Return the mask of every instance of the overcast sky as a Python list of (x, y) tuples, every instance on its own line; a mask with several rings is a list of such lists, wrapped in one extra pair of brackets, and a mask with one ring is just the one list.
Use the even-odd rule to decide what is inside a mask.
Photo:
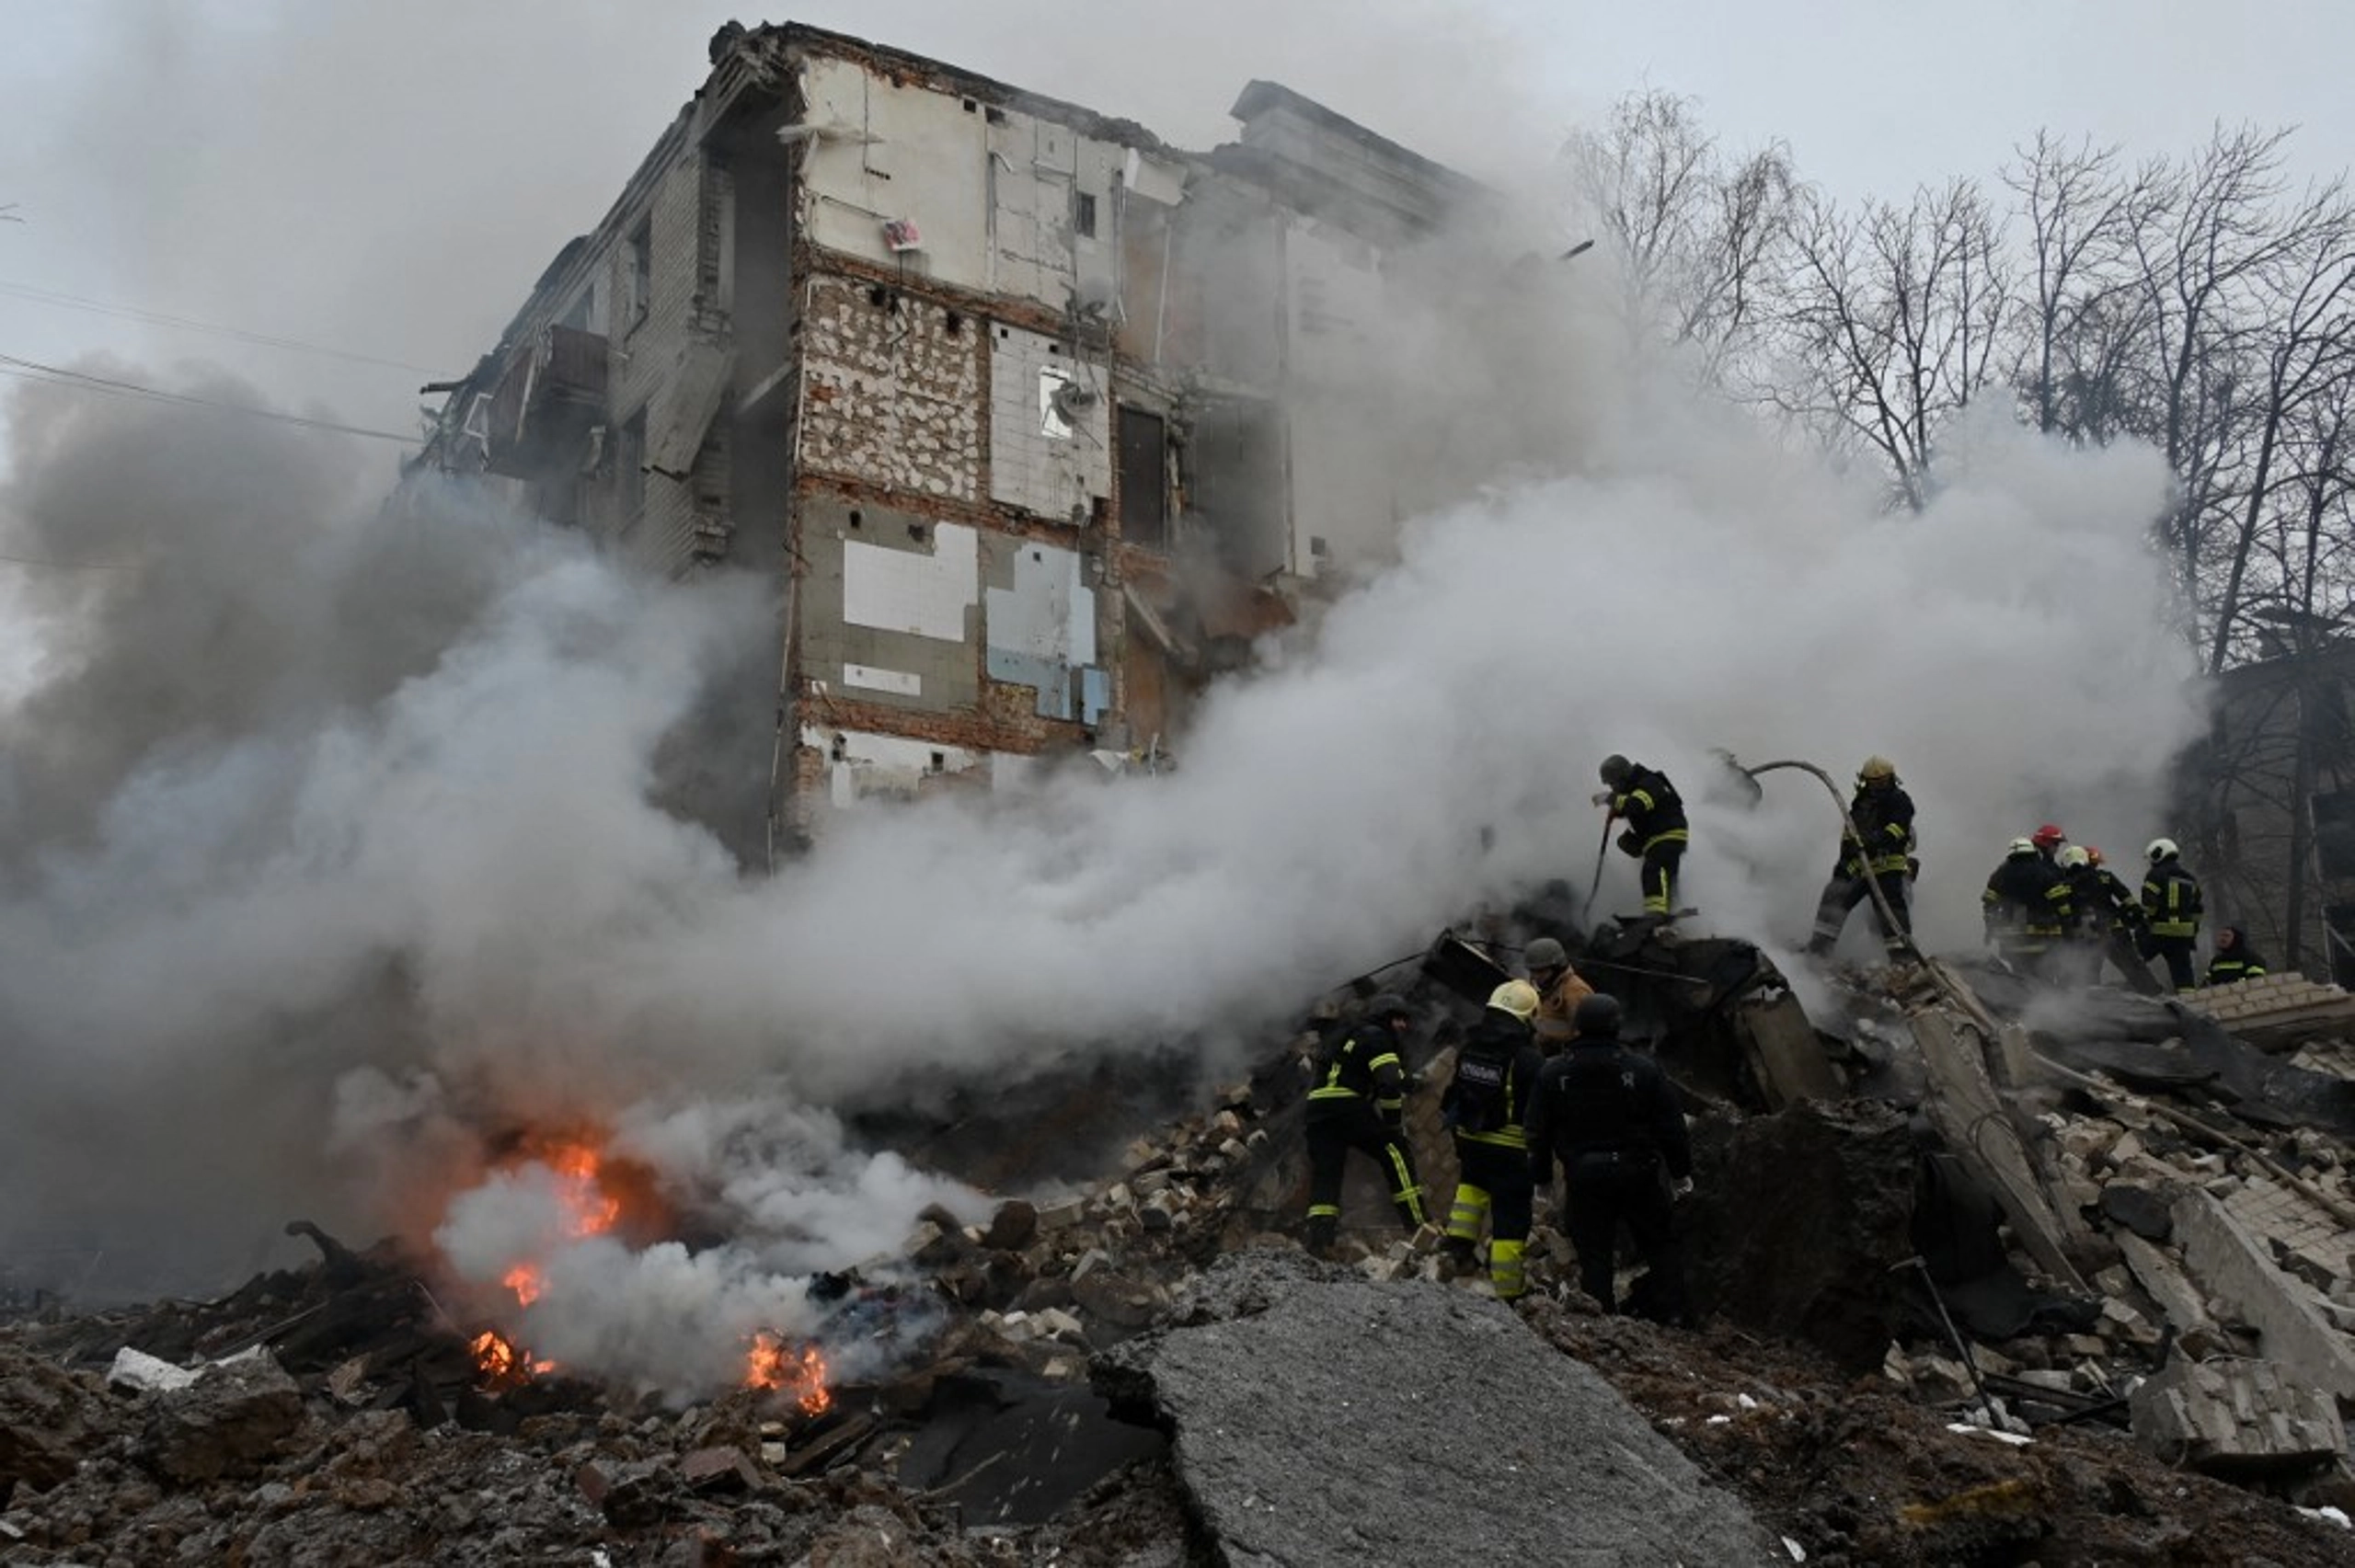
[[(557, 246), (594, 223), (646, 148), (706, 74), (706, 40), (728, 17), (762, 17), (726, 0), (0, 0), (0, 204), (24, 222), (0, 223), (0, 354), (55, 363), (99, 349), (150, 367), (190, 357), (225, 362), (274, 398), (376, 429), (411, 429), (419, 382), (463, 371), (491, 340)], [(2216, 119), (2298, 124), (2304, 173), (2345, 164), (2355, 121), (2342, 78), (2355, 50), (2355, 7), (2286, 0), (2227, 8), (2183, 0), (1991, 0), (1934, 7), (1850, 0), (1465, 0), (1451, 5), (1379, 0), (799, 0), (790, 13), (1143, 121), (1174, 142), (1205, 147), (1230, 134), (1225, 110), (1249, 76), (1272, 76), (1467, 171), (1497, 179), (1535, 166), (1568, 130), (1629, 88), (1654, 86), (1703, 99), (1706, 120), (1736, 145), (1786, 140), (1803, 174), (1839, 194), (1893, 193), (1955, 173), (1989, 174), (2039, 124), (2154, 152), (2188, 146)], [(150, 326), (26, 296), (26, 289), (139, 308), (401, 362), (363, 364)]]

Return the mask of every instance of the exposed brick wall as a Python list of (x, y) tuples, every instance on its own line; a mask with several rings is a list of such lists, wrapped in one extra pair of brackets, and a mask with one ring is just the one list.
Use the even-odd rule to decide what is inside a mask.
[(983, 322), (914, 293), (886, 289), (878, 303), (875, 285), (821, 273), (809, 280), (801, 324), (802, 377), (798, 459), (805, 470), (836, 474), (909, 496), (975, 504), (982, 498)]

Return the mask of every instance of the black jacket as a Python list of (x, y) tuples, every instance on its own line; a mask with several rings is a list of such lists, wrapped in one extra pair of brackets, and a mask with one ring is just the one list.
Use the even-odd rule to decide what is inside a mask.
[(2141, 902), (2151, 936), (2162, 938), (2195, 938), (2204, 910), (2201, 889), (2197, 878), (2173, 856), (2150, 868), (2141, 888)]
[(1613, 813), (1626, 822), (1639, 850), (1664, 837), (1687, 838), (1688, 823), (1683, 801), (1671, 783), (1659, 771), (1633, 764), (1623, 786), (1614, 791), (1610, 806)]
[(1908, 871), (1915, 842), (1913, 828), (1915, 807), (1903, 786), (1893, 784), (1882, 790), (1859, 785), (1850, 804), (1849, 813), (1862, 837), (1861, 856), (1857, 843), (1844, 834), (1836, 876), (1853, 878), (1869, 872), (1877, 876)]
[(2022, 854), (2007, 857), (1990, 876), (1982, 899), (1989, 932), (2008, 931), (2034, 936), (2061, 936), (2073, 917), (2069, 883), (2057, 865), (2039, 854)]
[(2267, 963), (2250, 944), (2245, 931), (2236, 926), (2226, 926), (2219, 933), (2229, 930), (2235, 939), (2229, 949), (2220, 947), (2213, 956), (2206, 975), (2205, 985), (2217, 986), (2265, 976), (2268, 972)]
[(1402, 1111), (1407, 1083), (1400, 1045), (1394, 1032), (1383, 1023), (1367, 1019), (1336, 1036), (1318, 1057), (1315, 1080), (1308, 1094), (1310, 1113), (1325, 1108), (1347, 1108), (1370, 1098), (1385, 1118), (1395, 1120)]
[(1525, 1148), (1528, 1110), (1545, 1059), (1535, 1045), (1530, 1027), (1508, 1013), (1489, 1008), (1459, 1049), (1453, 1070), (1441, 1102), (1443, 1116), (1458, 1139), (1517, 1149)]
[(1671, 1176), (1681, 1181), (1692, 1173), (1691, 1147), (1681, 1104), (1672, 1085), (1653, 1059), (1612, 1037), (1574, 1038), (1565, 1052), (1544, 1065), (1531, 1104), (1528, 1134), (1534, 1174), (1541, 1186), (1551, 1182), (1557, 1161), (1567, 1166), (1588, 1153), (1652, 1154), (1663, 1161)]

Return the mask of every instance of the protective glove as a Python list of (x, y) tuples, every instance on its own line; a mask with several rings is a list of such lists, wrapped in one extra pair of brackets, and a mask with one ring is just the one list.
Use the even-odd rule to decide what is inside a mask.
[(1591, 798), (1591, 804), (1599, 807), (1608, 806), (1614, 797), (1611, 791), (1605, 790), (1594, 794)]
[(1677, 1198), (1688, 1197), (1694, 1191), (1694, 1182), (1690, 1176), (1677, 1180), (1673, 1184), (1671, 1189), (1672, 1196)]

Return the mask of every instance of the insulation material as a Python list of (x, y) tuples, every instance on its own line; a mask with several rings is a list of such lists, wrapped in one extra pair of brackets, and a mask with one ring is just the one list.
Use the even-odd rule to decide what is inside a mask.
[(1125, 187), (1135, 197), (1165, 206), (1176, 206), (1185, 198), (1186, 172), (1182, 166), (1150, 157), (1137, 149), (1126, 149), (1122, 177)]
[(1020, 544), (1015, 555), (1012, 589), (990, 589), (986, 595), (986, 670), (992, 680), (1035, 688), (1039, 694), (1036, 711), (1040, 717), (1069, 720), (1086, 715), (1088, 723), (1110, 703), (1109, 678), (1074, 692), (1074, 671), (1089, 672), (1097, 658), (1096, 595), (1083, 583), (1081, 556), (1075, 552), (1035, 544)]
[(934, 548), (929, 554), (849, 542), (844, 544), (844, 618), (846, 624), (955, 642), (966, 640), (966, 612), (976, 604), (979, 576), (978, 532), (971, 527), (943, 522), (934, 530)]
[(990, 753), (971, 750), (937, 746), (925, 741), (868, 732), (803, 726), (800, 743), (828, 757), (828, 796), (834, 808), (848, 808), (868, 799), (906, 800), (924, 793), (927, 782), (990, 768)]
[[(851, 61), (812, 55), (803, 66), (801, 87), (807, 108), (798, 132), (803, 145), (800, 226), (816, 244), (833, 250), (965, 288), (988, 288), (987, 205), (982, 181), (975, 177), (985, 155), (983, 116), (967, 110), (960, 97), (876, 76)], [(896, 220), (911, 223), (921, 235), (922, 250), (893, 253), (884, 224)]]
[(1109, 498), (1111, 475), (1109, 401), (1105, 372), (1099, 366), (1081, 361), (1055, 338), (1001, 325), (993, 328), (990, 498), (1059, 521), (1083, 524), (1094, 517), (1097, 502)]
[(883, 692), (912, 697), (921, 697), (923, 683), (920, 674), (847, 662), (843, 667), (842, 682), (845, 687)]

